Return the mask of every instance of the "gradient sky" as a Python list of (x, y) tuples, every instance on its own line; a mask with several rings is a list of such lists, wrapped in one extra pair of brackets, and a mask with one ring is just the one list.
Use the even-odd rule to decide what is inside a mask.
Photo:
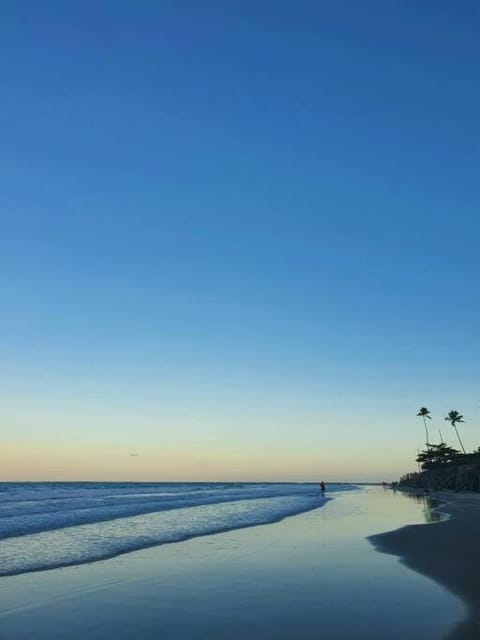
[(7, 2), (1, 6), (0, 285), (0, 381), (2, 461), (0, 479), (219, 480), (390, 479), (415, 467), (414, 456), (424, 440), (423, 427), (415, 415), (421, 404), (430, 407), (435, 438), (439, 427), (453, 446), (453, 434), (442, 418), (450, 408), (459, 410), (468, 422), (461, 428), (467, 448), (480, 446), (479, 151), (479, 4), (473, 0), (399, 1), (157, 1)]

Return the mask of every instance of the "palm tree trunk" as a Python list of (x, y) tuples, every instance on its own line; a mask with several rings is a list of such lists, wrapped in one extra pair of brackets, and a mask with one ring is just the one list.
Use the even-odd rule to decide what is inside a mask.
[(460, 437), (459, 433), (455, 424), (453, 424), (453, 426), (456, 432), (457, 436), (458, 439), (461, 446), (462, 450), (465, 455), (466, 452), (463, 443)]
[(426, 438), (426, 446), (428, 449), (429, 443), (429, 438), (427, 425), (425, 416), (423, 416), (424, 426), (425, 426)]

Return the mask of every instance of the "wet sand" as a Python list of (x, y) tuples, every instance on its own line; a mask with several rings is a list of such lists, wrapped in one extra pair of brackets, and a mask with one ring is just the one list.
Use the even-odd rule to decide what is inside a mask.
[(480, 510), (480, 494), (457, 494), (449, 492), (430, 492), (428, 498), (440, 501), (440, 506), (436, 509), (450, 517), (430, 526), (418, 525), (409, 525), (394, 531), (370, 537), (371, 541), (378, 550), (399, 556), (405, 565), (435, 580), (463, 599), (468, 607), (469, 617), (446, 636), (450, 640), (478, 640), (480, 636), (480, 580), (479, 576)]
[(321, 508), (271, 525), (254, 527), (144, 550), (92, 564), (8, 577), (0, 579), (0, 640), (126, 640), (134, 637), (140, 640), (192, 640), (199, 637), (214, 640), (316, 640), (323, 638), (330, 640), (440, 640), (465, 618), (466, 611), (463, 602), (434, 581), (406, 567), (394, 556), (377, 552), (367, 539), (371, 534), (431, 520), (434, 516), (421, 500), (377, 488), (369, 488), (338, 495)]

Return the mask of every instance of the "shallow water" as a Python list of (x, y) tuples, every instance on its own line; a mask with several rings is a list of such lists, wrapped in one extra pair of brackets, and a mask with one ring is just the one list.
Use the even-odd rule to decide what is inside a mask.
[[(56, 483), (0, 483), (0, 577), (91, 562), (149, 547), (246, 527), (276, 522), (286, 517), (318, 508), (324, 504), (326, 500), (316, 484), (298, 483)], [(353, 485), (330, 485), (329, 494), (352, 489)]]
[(405, 567), (394, 557), (376, 552), (366, 539), (368, 535), (432, 519), (432, 511), (428, 503), (376, 487), (337, 495), (320, 509), (292, 517), (275, 524), (234, 531), (141, 551), (88, 565), (0, 579), (0, 636), (3, 640), (110, 639), (123, 640), (127, 638), (181, 640), (200, 637), (210, 640), (231, 639), (354, 640), (415, 639), (438, 640), (464, 616), (465, 610), (461, 602), (437, 584)]

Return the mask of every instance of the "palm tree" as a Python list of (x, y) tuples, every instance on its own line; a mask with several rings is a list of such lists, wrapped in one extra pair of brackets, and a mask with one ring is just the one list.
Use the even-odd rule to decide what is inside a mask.
[(463, 452), (465, 455), (465, 449), (457, 429), (456, 424), (460, 422), (464, 422), (463, 415), (459, 414), (458, 411), (453, 410), (448, 413), (447, 417), (445, 417), (445, 421), (451, 422), (452, 427), (454, 427), (455, 431)]
[(429, 438), (427, 424), (426, 419), (431, 419), (430, 413), (428, 409), (425, 407), (421, 407), (417, 415), (418, 416), (423, 418), (424, 425), (425, 427), (426, 438), (426, 442), (427, 448), (429, 445)]

